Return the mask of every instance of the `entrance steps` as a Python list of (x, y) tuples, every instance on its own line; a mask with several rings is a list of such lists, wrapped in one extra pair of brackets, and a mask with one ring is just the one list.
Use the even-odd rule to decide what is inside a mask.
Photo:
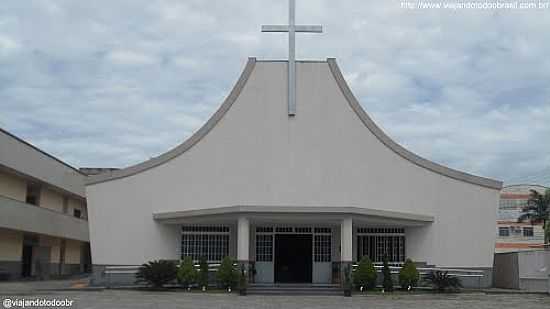
[(340, 286), (336, 284), (327, 284), (289, 283), (283, 283), (279, 284), (252, 284), (247, 288), (247, 293), (251, 295), (335, 295), (342, 296), (344, 292)]

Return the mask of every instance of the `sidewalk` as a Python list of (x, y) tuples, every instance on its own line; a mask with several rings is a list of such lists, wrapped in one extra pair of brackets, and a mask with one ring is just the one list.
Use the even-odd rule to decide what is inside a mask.
[(88, 289), (89, 281), (89, 277), (78, 276), (73, 278), (54, 280), (34, 280), (12, 281), (0, 282), (0, 295), (26, 295), (35, 294), (40, 291), (67, 290), (71, 290)]

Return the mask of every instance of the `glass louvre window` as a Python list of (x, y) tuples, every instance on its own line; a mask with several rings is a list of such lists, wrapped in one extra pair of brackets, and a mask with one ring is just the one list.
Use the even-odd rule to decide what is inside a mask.
[(182, 229), (181, 252), (181, 258), (188, 256), (197, 261), (202, 257), (206, 257), (207, 260), (211, 262), (220, 262), (224, 257), (229, 255), (229, 227), (211, 226), (183, 226)]
[(523, 236), (526, 237), (532, 237), (534, 236), (533, 227), (523, 227)]
[(332, 254), (331, 249), (331, 234), (322, 235), (324, 234), (320, 234), (318, 235), (314, 235), (314, 262), (331, 262), (331, 258)]
[(499, 236), (504, 237), (510, 236), (510, 231), (508, 227), (499, 227), (498, 232), (499, 232)]
[(256, 261), (259, 262), (270, 262), (272, 261), (273, 251), (273, 235), (269, 234), (266, 235), (258, 234), (256, 236)]
[(390, 263), (400, 263), (405, 261), (405, 237), (403, 228), (359, 228), (358, 230), (357, 243), (358, 257), (359, 261), (363, 256), (368, 256), (374, 263), (382, 263), (386, 254)]

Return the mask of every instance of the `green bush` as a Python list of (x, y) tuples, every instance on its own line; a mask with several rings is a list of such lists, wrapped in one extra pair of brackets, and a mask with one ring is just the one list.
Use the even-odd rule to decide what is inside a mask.
[(399, 276), (399, 282), (400, 286), (404, 289), (412, 288), (417, 286), (419, 279), (419, 273), (417, 270), (415, 265), (411, 259), (407, 259), (404, 264), (400, 271)]
[(208, 286), (208, 265), (206, 257), (201, 257), (199, 262), (199, 266), (198, 283), (200, 287), (207, 288)]
[(433, 289), (439, 292), (455, 291), (462, 287), (462, 285), (459, 278), (448, 274), (448, 271), (432, 271), (425, 279), (432, 284)]
[(383, 285), (384, 291), (389, 292), (393, 292), (393, 282), (390, 268), (389, 267), (388, 260), (387, 256), (384, 256), (383, 267)]
[(353, 275), (353, 281), (356, 287), (358, 288), (362, 286), (368, 289), (372, 289), (376, 287), (376, 282), (377, 274), (373, 264), (367, 256), (363, 256), (359, 263), (359, 264), (355, 271)]
[(178, 266), (177, 276), (178, 282), (184, 286), (189, 288), (191, 284), (195, 283), (197, 279), (198, 274), (197, 271), (194, 266), (193, 261), (191, 257), (185, 257), (180, 263), (179, 268)]
[(136, 277), (138, 283), (143, 282), (147, 283), (155, 288), (162, 288), (166, 284), (176, 279), (177, 268), (174, 263), (169, 261), (155, 260), (141, 265), (138, 270)]
[(236, 282), (238, 281), (238, 273), (235, 269), (233, 265), (233, 260), (229, 256), (224, 257), (218, 270), (216, 275), (218, 280), (222, 287), (226, 288), (230, 287), (234, 287)]

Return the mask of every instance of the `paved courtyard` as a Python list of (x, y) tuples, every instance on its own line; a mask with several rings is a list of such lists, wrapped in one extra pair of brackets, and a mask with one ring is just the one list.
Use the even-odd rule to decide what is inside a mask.
[(465, 308), (469, 309), (486, 308), (502, 309), (507, 308), (542, 308), (546, 309), (550, 308), (550, 296), (526, 294), (499, 294), (467, 293), (442, 295), (428, 294), (402, 295), (382, 295), (356, 296), (349, 298), (334, 296), (251, 296), (241, 297), (237, 295), (175, 292), (145, 292), (125, 290), (104, 290), (100, 291), (83, 291), (25, 292), (18, 295), (12, 296), (0, 291), (0, 297), (2, 301), (6, 298), (23, 298), (30, 299), (35, 298), (62, 299), (67, 298), (74, 301), (75, 305), (71, 308), (197, 308), (212, 309), (251, 308), (271, 309), (288, 308), (392, 308), (421, 309), (428, 308)]

